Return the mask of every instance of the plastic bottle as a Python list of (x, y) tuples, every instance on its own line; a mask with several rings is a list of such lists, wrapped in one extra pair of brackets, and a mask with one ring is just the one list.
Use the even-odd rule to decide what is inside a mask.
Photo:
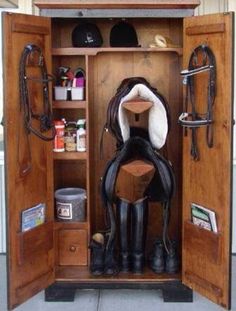
[(54, 140), (54, 146), (53, 151), (56, 152), (64, 152), (65, 150), (64, 144), (64, 140), (65, 124), (63, 120), (55, 120), (54, 123), (56, 131), (56, 134)]
[(80, 152), (85, 152), (86, 150), (86, 136), (85, 123), (85, 119), (79, 119), (77, 122), (77, 151)]

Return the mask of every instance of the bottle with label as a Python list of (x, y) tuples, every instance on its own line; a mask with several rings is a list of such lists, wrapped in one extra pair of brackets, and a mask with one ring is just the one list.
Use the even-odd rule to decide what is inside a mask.
[(79, 119), (77, 122), (77, 151), (80, 152), (85, 152), (86, 150), (86, 136), (85, 123), (85, 119)]
[(64, 142), (64, 138), (65, 124), (64, 120), (55, 120), (54, 122), (56, 133), (54, 140), (54, 146), (53, 151), (56, 152), (63, 152), (65, 151)]

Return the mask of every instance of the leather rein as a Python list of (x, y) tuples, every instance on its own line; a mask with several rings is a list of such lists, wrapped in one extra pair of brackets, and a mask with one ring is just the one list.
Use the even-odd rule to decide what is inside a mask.
[[(202, 127), (206, 127), (206, 141), (209, 148), (213, 148), (213, 107), (215, 99), (216, 93), (216, 62), (215, 57), (211, 49), (206, 45), (200, 45), (195, 48), (190, 57), (188, 68), (187, 70), (183, 70), (181, 74), (184, 78), (183, 83), (186, 84), (185, 111), (181, 114), (179, 118), (179, 122), (183, 127), (191, 129), (192, 133), (191, 155), (195, 161), (199, 160), (199, 152), (197, 144), (197, 128)], [(195, 98), (195, 76), (207, 71), (209, 72), (209, 76), (207, 88), (207, 109), (206, 113), (201, 114), (196, 111)], [(191, 108), (191, 112), (187, 112), (189, 104)]]

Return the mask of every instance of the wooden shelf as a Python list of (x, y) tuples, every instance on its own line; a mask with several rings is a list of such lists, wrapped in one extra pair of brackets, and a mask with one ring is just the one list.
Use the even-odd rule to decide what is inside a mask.
[(120, 273), (115, 276), (108, 276), (104, 275), (100, 276), (93, 276), (90, 272), (88, 266), (58, 266), (56, 269), (56, 281), (65, 282), (69, 281), (83, 283), (101, 283), (99, 284), (110, 282), (114, 284), (119, 283), (117, 284), (123, 283), (128, 284), (143, 283), (147, 282), (150, 283), (156, 283), (166, 281), (175, 281), (181, 279), (180, 273), (174, 274), (167, 274), (165, 273), (161, 274), (157, 274), (152, 271), (146, 267), (143, 274), (124, 273)]
[(55, 101), (54, 99), (53, 104), (53, 109), (86, 109), (86, 106), (87, 102), (85, 101), (57, 101), (59, 100)]
[(76, 222), (72, 221), (74, 222), (68, 221), (55, 221), (54, 224), (54, 229), (58, 230), (61, 229), (86, 229), (84, 230), (88, 229), (88, 224), (85, 220), (85, 222), (78, 222), (78, 221)]
[(87, 153), (85, 152), (53, 152), (53, 156), (54, 160), (86, 160), (87, 158)]
[(80, 48), (71, 47), (67, 47), (63, 48), (53, 48), (52, 51), (52, 55), (57, 56), (68, 56), (87, 55), (95, 56), (99, 53), (108, 53), (115, 52), (113, 53), (119, 52), (117, 53), (124, 52), (152, 52), (157, 53), (164, 52), (164, 53), (168, 52), (177, 53), (180, 57), (183, 53), (183, 49), (181, 47), (177, 48), (152, 48), (146, 47), (148, 48), (137, 47), (133, 47), (127, 48), (123, 47), (117, 48), (111, 47), (91, 48)]

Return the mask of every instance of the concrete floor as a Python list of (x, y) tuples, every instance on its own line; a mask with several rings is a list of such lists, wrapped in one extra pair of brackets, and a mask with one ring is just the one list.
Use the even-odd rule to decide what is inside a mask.
[[(44, 302), (44, 293), (43, 291), (38, 294), (14, 310), (19, 311), (58, 311), (62, 310), (71, 311), (76, 311), (80, 310), (87, 311), (145, 311), (151, 311), (155, 310), (166, 311), (201, 311), (205, 310), (210, 311), (214, 311), (225, 310), (194, 292), (194, 303), (164, 303), (162, 297), (162, 292), (155, 290), (77, 290), (74, 302)], [(6, 258), (4, 255), (0, 255), (0, 274), (1, 278), (0, 285), (0, 311), (7, 311), (6, 286), (6, 270), (5, 266)], [(232, 265), (232, 310), (236, 311), (236, 256), (233, 256)]]

